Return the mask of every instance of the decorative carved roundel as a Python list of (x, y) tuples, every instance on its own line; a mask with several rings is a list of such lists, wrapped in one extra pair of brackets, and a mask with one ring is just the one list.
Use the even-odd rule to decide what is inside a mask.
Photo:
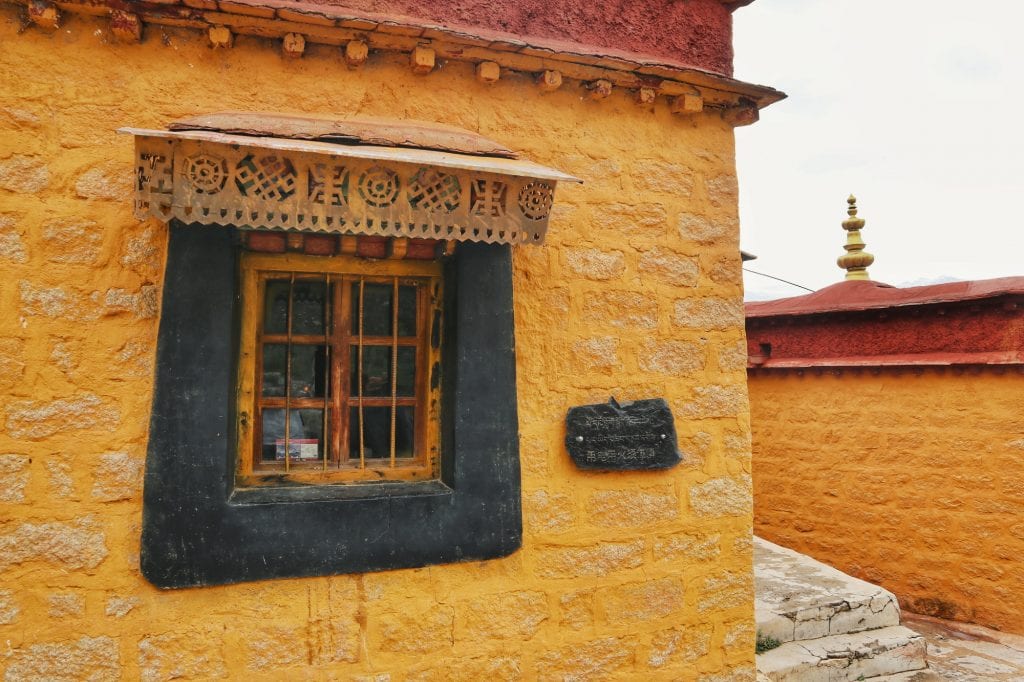
[(202, 194), (215, 194), (224, 188), (228, 175), (226, 162), (222, 159), (207, 155), (198, 155), (186, 159), (185, 175), (197, 193)]
[(370, 206), (377, 208), (384, 208), (393, 204), (398, 197), (400, 186), (399, 179), (393, 171), (376, 165), (362, 174), (359, 180), (359, 192), (364, 201)]
[(525, 185), (519, 193), (519, 206), (524, 216), (531, 220), (537, 221), (542, 220), (549, 215), (553, 201), (553, 189), (549, 184), (538, 181), (532, 181)]

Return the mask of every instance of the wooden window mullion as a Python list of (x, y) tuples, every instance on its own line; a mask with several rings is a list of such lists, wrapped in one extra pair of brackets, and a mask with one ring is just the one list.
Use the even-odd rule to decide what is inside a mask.
[(391, 384), (390, 388), (391, 406), (390, 435), (390, 467), (394, 469), (396, 456), (397, 396), (398, 348), (398, 325), (399, 291), (398, 277), (394, 277), (392, 281), (392, 321), (391, 366)]
[(258, 469), (262, 462), (263, 426), (263, 379), (264, 375), (263, 360), (265, 321), (264, 317), (266, 290), (266, 278), (264, 273), (259, 273), (255, 280), (258, 293), (256, 329), (256, 341), (253, 354), (254, 358), (254, 385), (252, 417), (253, 446), (249, 454), (251, 463), (251, 471)]
[(364, 325), (364, 300), (365, 278), (361, 276), (359, 280), (358, 323), (358, 358), (357, 362), (358, 426), (359, 470), (365, 469), (364, 415), (363, 408), (363, 378), (364, 364), (363, 347)]
[(290, 274), (286, 324), (288, 338), (286, 348), (285, 399), (284, 422), (285, 471), (290, 471), (290, 437), (291, 385), (292, 381), (291, 374), (293, 307), (295, 273)]
[[(287, 406), (297, 409), (323, 409), (327, 404), (324, 398), (293, 398), (287, 402)], [(286, 405), (286, 399), (282, 396), (280, 397), (267, 397), (262, 400), (262, 408), (279, 408), (283, 409)]]
[(268, 279), (265, 272), (259, 272), (256, 281), (256, 286), (259, 293), (258, 302), (258, 311), (255, 356), (256, 366), (254, 372), (255, 399), (256, 405), (253, 414), (254, 425), (253, 432), (254, 445), (252, 455), (252, 469), (256, 471), (263, 463), (263, 412), (266, 408), (265, 400), (263, 396), (263, 347), (266, 342), (266, 322), (264, 318), (264, 312), (266, 308), (266, 284)]
[(333, 434), (334, 449), (339, 467), (348, 462), (350, 457), (349, 446), (349, 436), (350, 430), (348, 400), (350, 392), (350, 362), (351, 297), (350, 293), (351, 277), (339, 277), (336, 285), (334, 327), (335, 362), (332, 368), (335, 390), (333, 396), (333, 406), (336, 417), (336, 428)]
[[(376, 397), (364, 396), (362, 401), (364, 406), (369, 407), (390, 407), (393, 399), (389, 396), (380, 396)], [(397, 397), (394, 399), (398, 406), (417, 406), (418, 397)], [(358, 407), (359, 403), (357, 398), (353, 398), (349, 400), (349, 407)]]
[(333, 357), (330, 335), (331, 326), (330, 319), (332, 295), (331, 286), (331, 277), (329, 273), (325, 276), (324, 291), (325, 300), (324, 305), (324, 371), (323, 424), (321, 436), (323, 471), (327, 471), (330, 452), (330, 413), (329, 404), (333, 386), (330, 380), (332, 371), (331, 364)]
[(424, 285), (417, 288), (417, 304), (416, 337), (422, 342), (417, 348), (415, 385), (417, 389), (414, 411), (414, 453), (417, 460), (425, 463), (429, 456), (426, 450), (426, 434), (429, 427), (426, 418), (429, 395), (429, 354), (430, 342), (428, 324), (429, 317), (432, 313), (429, 299), (434, 282), (431, 278)]

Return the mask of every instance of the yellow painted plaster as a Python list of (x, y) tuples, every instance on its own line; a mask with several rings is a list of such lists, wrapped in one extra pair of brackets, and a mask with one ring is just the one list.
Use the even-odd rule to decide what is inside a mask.
[(1023, 376), (1013, 369), (1003, 372), (992, 368), (979, 371), (934, 370), (832, 375), (758, 373), (750, 379), (755, 485), (756, 531), (760, 535), (893, 591), (905, 609), (943, 618), (967, 621), (1024, 634), (1024, 521), (1024, 424), (1019, 417)]
[[(732, 129), (715, 113), (674, 117), (663, 102), (641, 107), (625, 91), (592, 102), (575, 81), (543, 95), (528, 76), (509, 72), (496, 84), (479, 83), (470, 64), (442, 63), (430, 76), (413, 76), (404, 57), (371, 53), (364, 67), (350, 71), (340, 50), (309, 44), (303, 59), (285, 59), (272, 42), (240, 35), (231, 49), (213, 50), (198, 31), (149, 28), (141, 45), (115, 44), (99, 19), (68, 15), (56, 33), (21, 29), (16, 8), (0, 6), (0, 478), (0, 669), (9, 681), (57, 674), (91, 679), (402, 680), (553, 679), (751, 680), (753, 665), (750, 463)], [(518, 148), (529, 158), (579, 176), (586, 184), (560, 187), (546, 246), (517, 248), (514, 257), (524, 521), (524, 548), (504, 560), (381, 573), (162, 592), (138, 574), (141, 490), (167, 229), (157, 221), (138, 223), (131, 215), (132, 139), (112, 133), (119, 126), (163, 127), (170, 119), (223, 109), (408, 117), (463, 126)], [(684, 463), (665, 473), (592, 474), (574, 470), (561, 443), (566, 408), (606, 400), (611, 394), (621, 400), (665, 396), (675, 411)]]

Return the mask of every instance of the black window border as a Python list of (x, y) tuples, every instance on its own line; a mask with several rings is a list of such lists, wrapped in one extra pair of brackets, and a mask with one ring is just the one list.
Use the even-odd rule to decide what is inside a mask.
[(509, 246), (462, 242), (445, 268), (445, 342), (442, 349), (441, 480), (427, 483), (351, 484), (235, 490), (236, 434), (234, 430), (240, 305), (237, 236), (234, 229), (170, 222), (144, 489), (140, 565), (143, 575), (158, 588), (174, 588), (419, 567), (433, 564), (491, 559), (509, 555), (522, 545), (511, 255)]

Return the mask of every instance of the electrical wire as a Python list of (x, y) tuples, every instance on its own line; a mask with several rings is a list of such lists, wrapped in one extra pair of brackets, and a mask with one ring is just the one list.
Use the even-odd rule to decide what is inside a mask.
[(764, 273), (752, 270), (748, 268), (742, 268), (743, 271), (762, 276), (781, 282), (803, 289), (809, 292), (814, 292), (814, 290), (799, 284), (777, 277)]

